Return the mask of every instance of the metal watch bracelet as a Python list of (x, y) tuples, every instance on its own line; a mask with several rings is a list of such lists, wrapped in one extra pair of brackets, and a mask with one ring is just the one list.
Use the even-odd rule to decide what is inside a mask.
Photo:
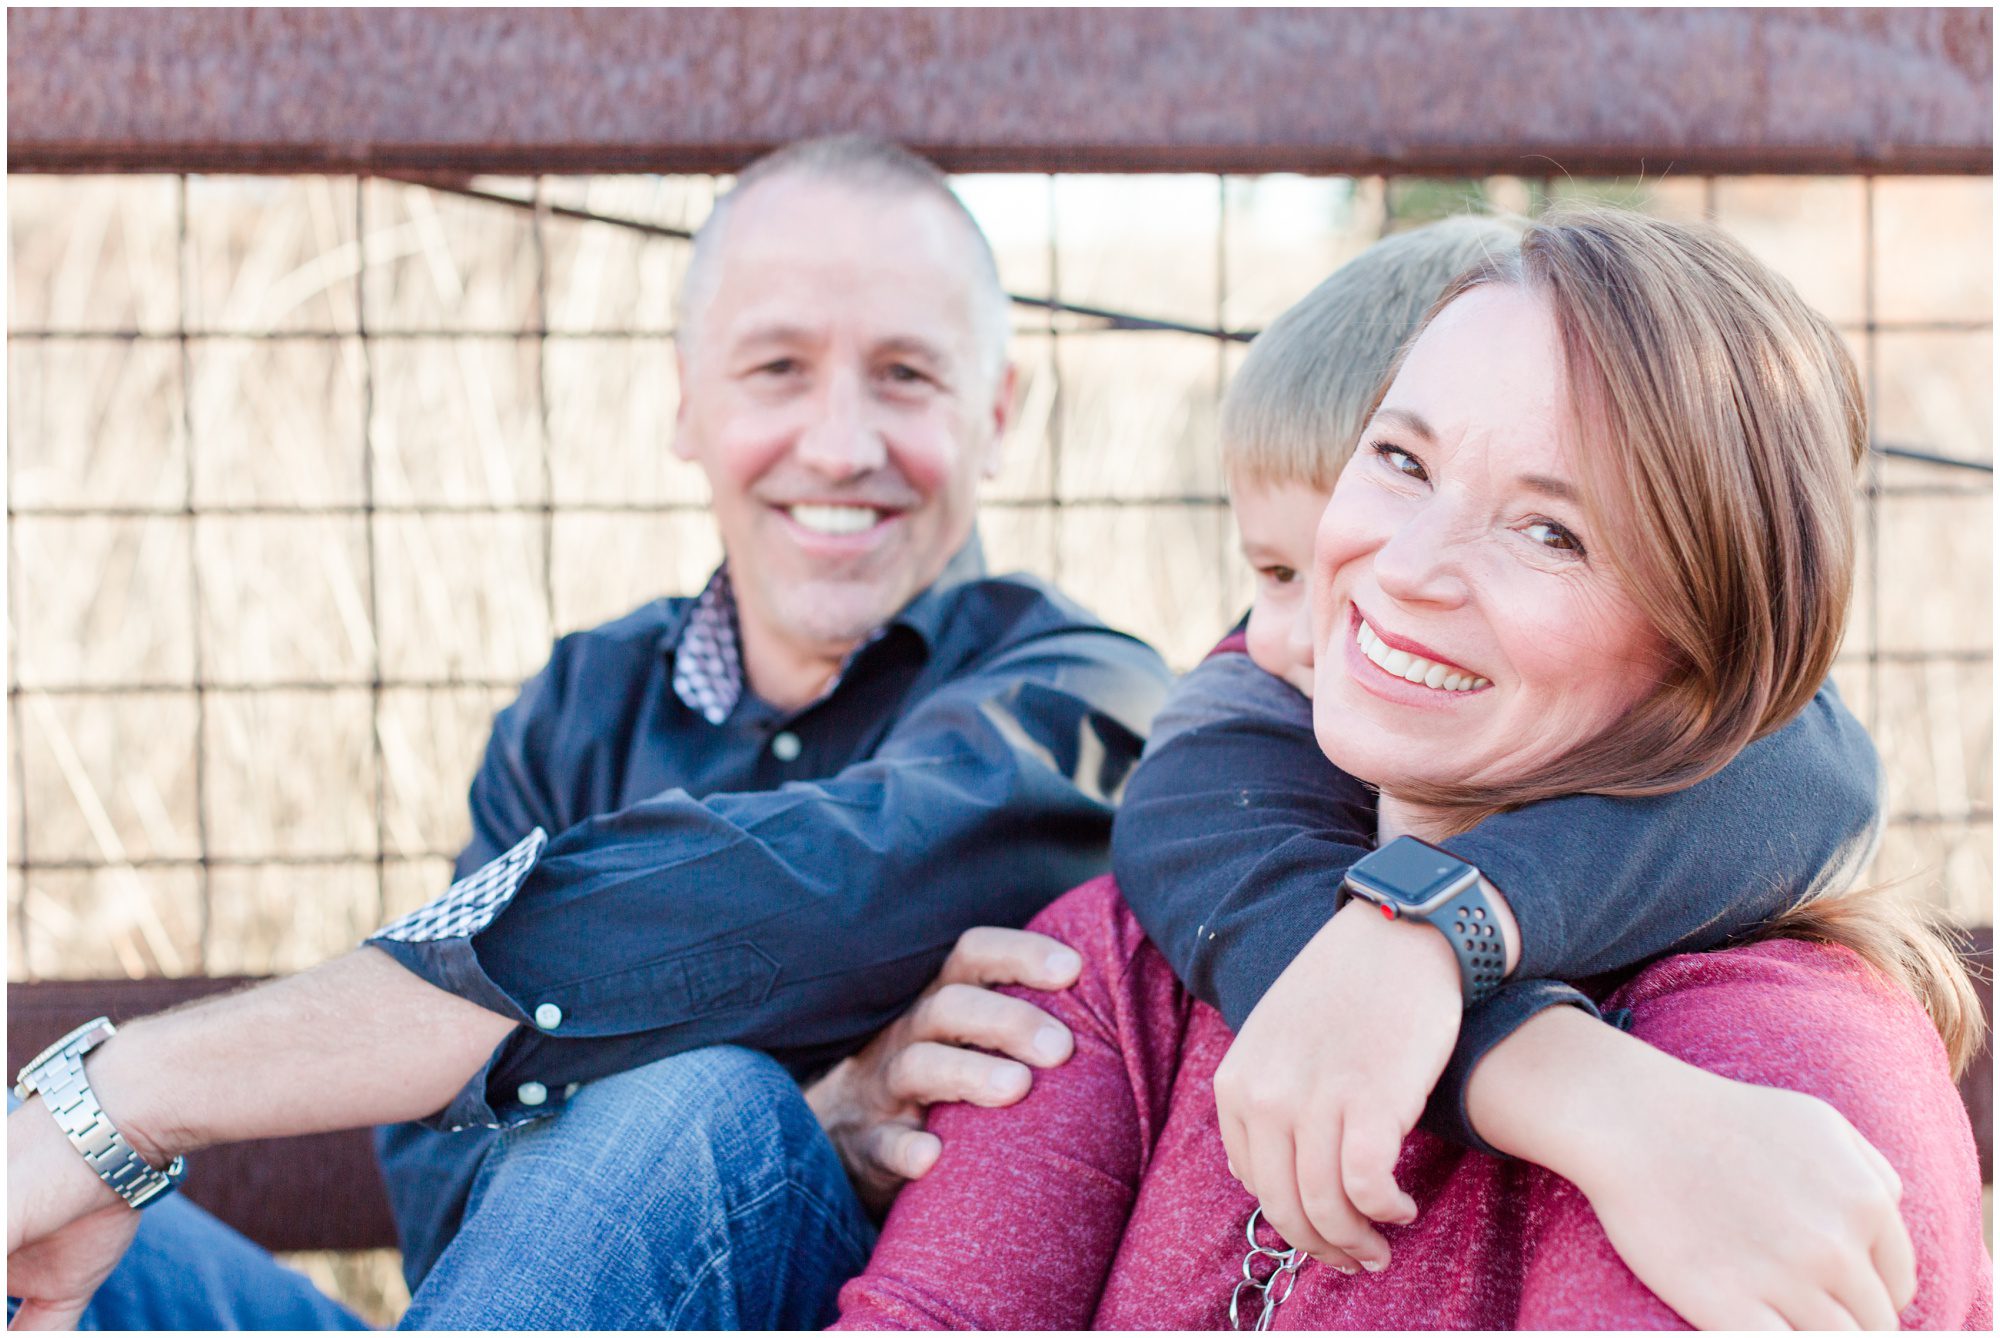
[(24, 1101), (38, 1093), (74, 1147), (104, 1183), (136, 1210), (158, 1201), (177, 1188), (186, 1171), (185, 1157), (176, 1156), (165, 1170), (156, 1169), (139, 1156), (102, 1110), (84, 1072), (83, 1057), (116, 1033), (109, 1019), (101, 1016), (69, 1032), (22, 1068), (16, 1079), (15, 1094)]

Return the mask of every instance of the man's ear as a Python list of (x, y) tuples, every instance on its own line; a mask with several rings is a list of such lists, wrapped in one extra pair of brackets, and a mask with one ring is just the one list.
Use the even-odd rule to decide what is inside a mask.
[(994, 403), (992, 407), (991, 433), (982, 472), (989, 479), (997, 476), (1001, 466), (1006, 431), (1016, 412), (1016, 398), (1019, 387), (1018, 367), (1009, 360), (1004, 366), (997, 380)]
[(677, 400), (675, 412), (675, 431), (672, 446), (673, 453), (679, 458), (691, 461), (696, 457), (687, 429), (688, 405), (688, 383), (687, 360), (682, 344), (676, 339), (674, 353)]

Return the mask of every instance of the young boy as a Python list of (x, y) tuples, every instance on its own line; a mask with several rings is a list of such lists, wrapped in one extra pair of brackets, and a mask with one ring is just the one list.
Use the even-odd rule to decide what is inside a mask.
[[(1391, 1176), (1402, 1135), (1429, 1093), (1424, 1122), (1433, 1132), (1491, 1153), (1468, 1121), (1465, 1097), (1475, 1066), (1535, 1014), (1561, 1003), (1598, 1015), (1589, 996), (1561, 982), (1630, 968), (1665, 953), (1715, 947), (1857, 873), (1873, 848), (1879, 825), (1879, 769), (1871, 742), (1828, 684), (1800, 717), (1745, 749), (1723, 772), (1677, 793), (1635, 800), (1577, 795), (1492, 816), (1451, 842), (1449, 854), (1475, 867), (1505, 936), (1508, 983), (1469, 1008), (1396, 983), (1384, 998), (1356, 984), (1373, 979), (1332, 923), (1343, 876), (1376, 846), (1373, 794), (1326, 762), (1313, 735), (1313, 640), (1306, 591), (1318, 521), (1396, 352), (1452, 277), (1516, 242), (1507, 224), (1468, 216), (1384, 240), (1326, 280), (1260, 335), (1224, 398), (1221, 444), (1243, 551), (1257, 578), (1247, 619), (1178, 687), (1160, 717), (1114, 826), (1112, 863), (1124, 896), (1189, 993), (1216, 1007), (1238, 1036), (1215, 1084), (1233, 1169), (1272, 1207), (1274, 1194), (1294, 1206), (1289, 1242), (1338, 1263), (1380, 1267), (1388, 1249), (1369, 1221), (1405, 1221), (1415, 1208)], [(1345, 1143), (1310, 1174), (1296, 1144), (1339, 1128)], [(1767, 819), (1773, 792), (1792, 796), (1784, 825)], [(1390, 927), (1412, 943), (1432, 928), (1406, 919)], [(1300, 1019), (1337, 1019), (1340, 1025), (1300, 1027)]]

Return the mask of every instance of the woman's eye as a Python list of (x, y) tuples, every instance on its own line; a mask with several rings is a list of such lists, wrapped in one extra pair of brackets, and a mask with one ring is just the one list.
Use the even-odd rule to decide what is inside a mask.
[(800, 368), (796, 359), (787, 357), (776, 359), (759, 366), (754, 370), (759, 374), (764, 375), (784, 376), (794, 373)]
[(887, 368), (885, 374), (890, 380), (907, 384), (914, 384), (928, 379), (922, 372), (905, 364), (893, 364)]
[(1298, 578), (1297, 570), (1281, 565), (1275, 565), (1258, 569), (1260, 575), (1278, 585), (1287, 585), (1292, 583)]
[(1553, 550), (1573, 553), (1580, 557), (1585, 553), (1581, 541), (1567, 528), (1556, 522), (1544, 519), (1530, 523), (1523, 531), (1531, 540)]
[(1422, 464), (1413, 456), (1390, 443), (1378, 441), (1372, 444), (1372, 450), (1392, 468), (1412, 479), (1427, 480), (1428, 475)]

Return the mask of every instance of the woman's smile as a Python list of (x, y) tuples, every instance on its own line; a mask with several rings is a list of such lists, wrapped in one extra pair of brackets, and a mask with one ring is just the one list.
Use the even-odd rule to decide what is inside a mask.
[(1368, 620), (1357, 606), (1350, 605), (1350, 623), (1353, 643), (1363, 656), (1387, 676), (1430, 691), (1453, 695), (1476, 692), (1491, 686), (1490, 680), (1444, 657), (1429, 647), (1392, 633), (1384, 633)]

